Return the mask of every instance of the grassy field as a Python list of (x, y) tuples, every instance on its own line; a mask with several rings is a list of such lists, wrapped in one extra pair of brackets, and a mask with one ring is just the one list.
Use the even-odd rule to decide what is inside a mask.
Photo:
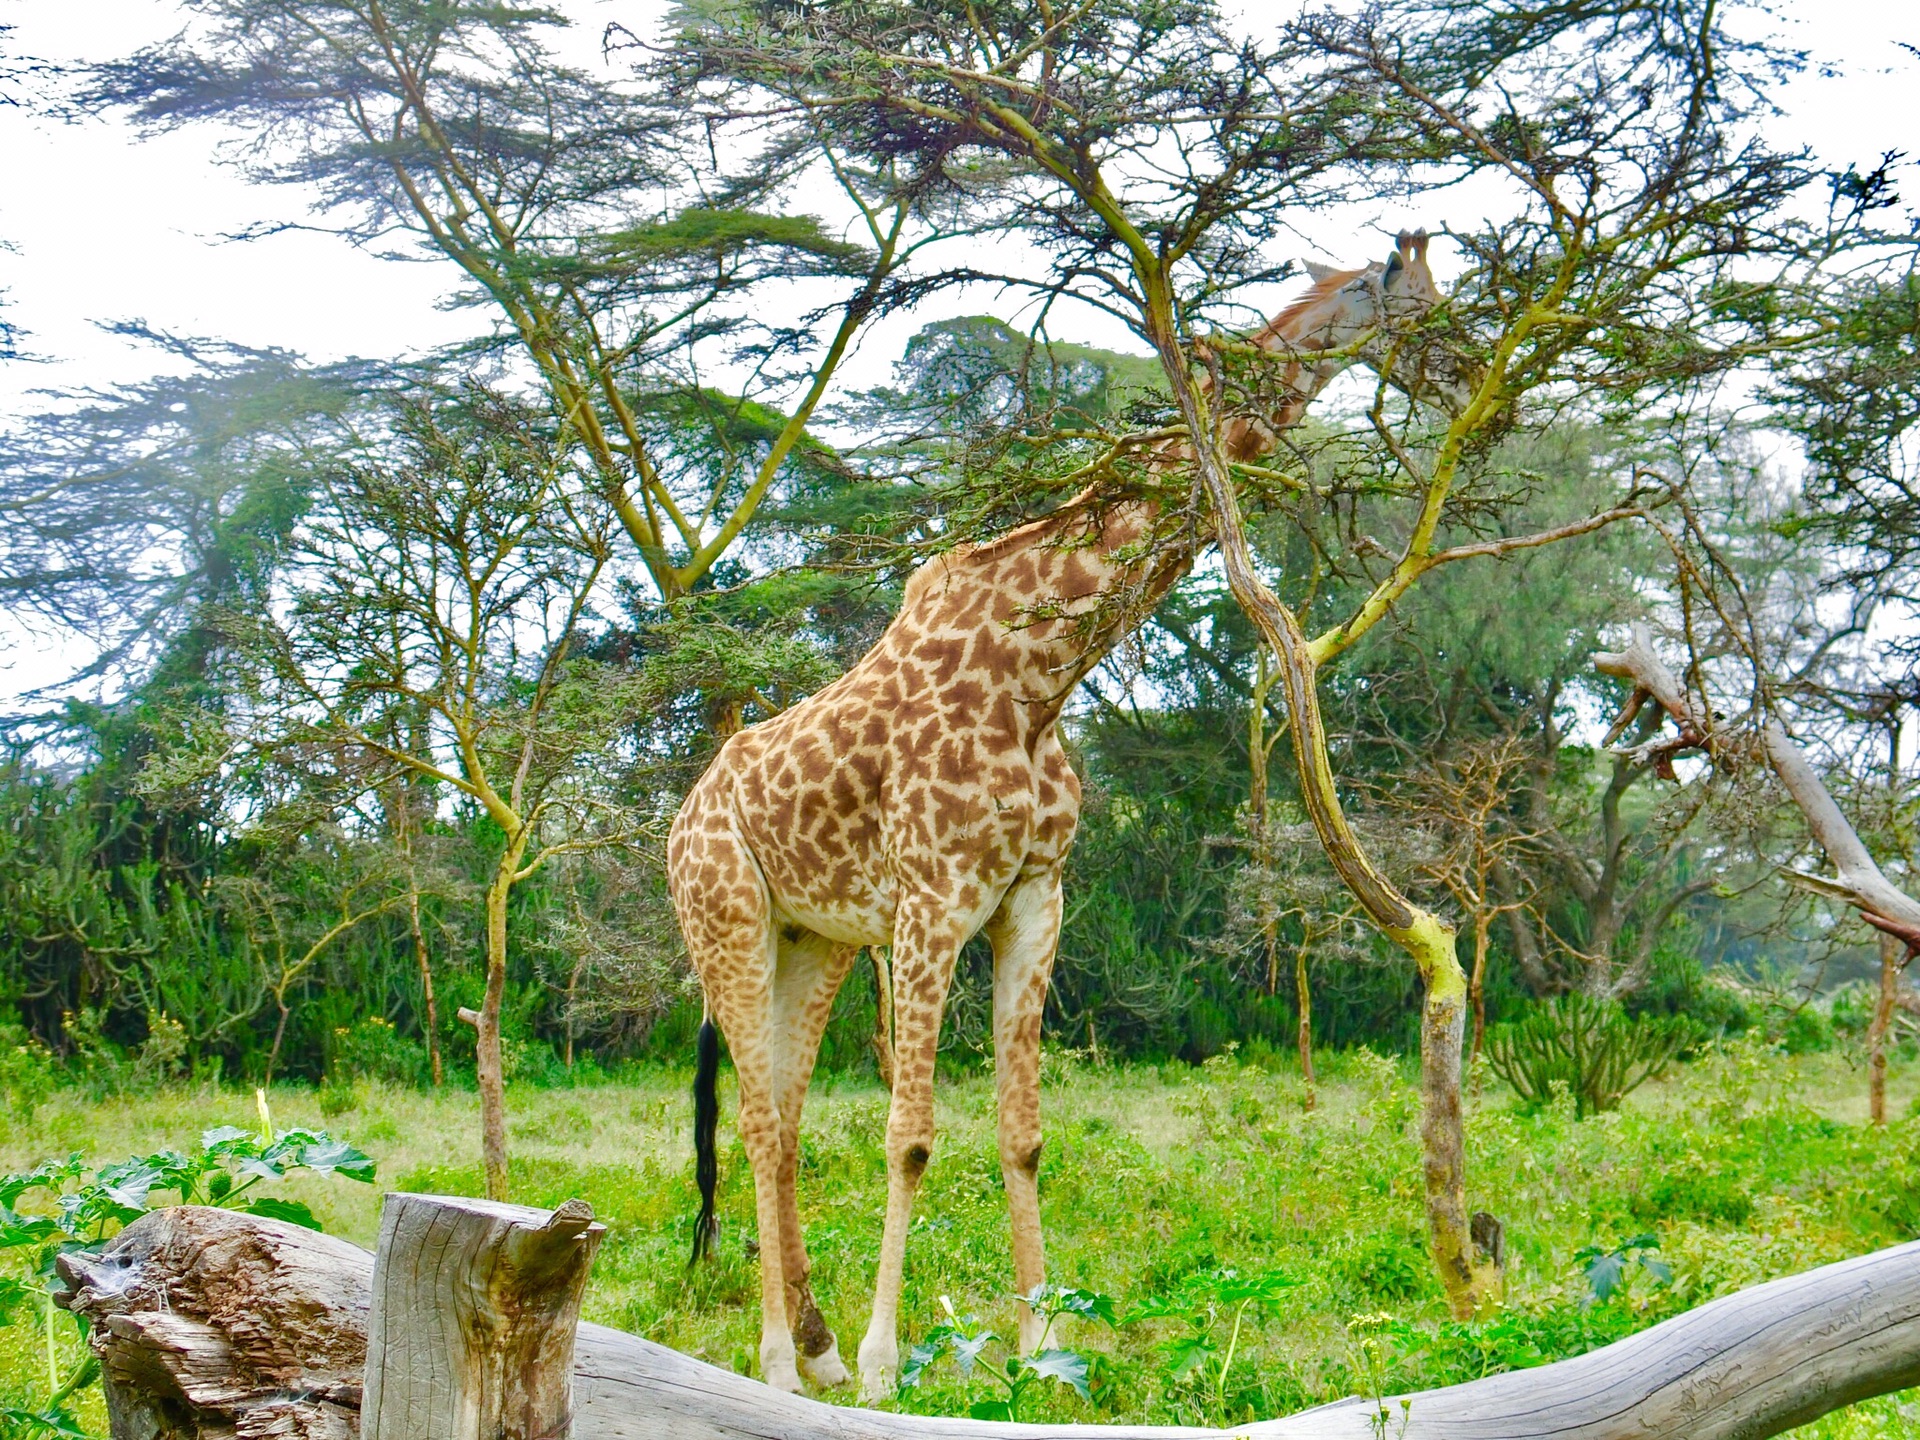
[[(1076, 1322), (1063, 1341), (1095, 1357), (1092, 1401), (1053, 1385), (1029, 1397), (1021, 1418), (1241, 1423), (1369, 1388), (1369, 1369), (1388, 1391), (1448, 1383), (1580, 1352), (1735, 1288), (1920, 1235), (1920, 1120), (1902, 1119), (1877, 1134), (1864, 1123), (1864, 1075), (1840, 1052), (1790, 1059), (1739, 1044), (1638, 1092), (1620, 1113), (1576, 1121), (1569, 1110), (1524, 1115), (1492, 1084), (1469, 1108), (1471, 1202), (1502, 1217), (1510, 1242), (1506, 1308), (1482, 1326), (1449, 1322), (1423, 1252), (1413, 1092), (1407, 1067), (1363, 1052), (1324, 1056), (1319, 1108), (1305, 1113), (1299, 1076), (1284, 1062), (1108, 1069), (1049, 1055), (1043, 1192), (1052, 1278), (1139, 1304), (1225, 1268), (1294, 1282), (1247, 1309), (1231, 1368), (1220, 1376), (1233, 1307), (1113, 1328)], [(511, 1095), (515, 1199), (543, 1205), (582, 1195), (611, 1226), (588, 1292), (587, 1316), (748, 1372), (757, 1347), (751, 1187), (730, 1126), (722, 1126), (723, 1241), (718, 1262), (689, 1273), (684, 1264), (693, 1206), (685, 1074), (660, 1070), (575, 1089), (522, 1090)], [(942, 1085), (939, 1139), (910, 1240), (903, 1340), (910, 1345), (943, 1319), (940, 1296), (1012, 1334), (1004, 1211), (992, 1138), (991, 1081), (980, 1075)], [(850, 1356), (862, 1330), (880, 1227), (886, 1094), (871, 1082), (822, 1078), (809, 1107), (800, 1193), (821, 1303)], [(314, 1092), (285, 1087), (271, 1097), (277, 1123), (326, 1125), (379, 1159), (383, 1187), (296, 1177), (283, 1190), (310, 1203), (331, 1231), (372, 1244), (382, 1187), (478, 1193), (477, 1122), (471, 1093), (427, 1094), (368, 1087), (349, 1110), (323, 1118)], [(97, 1103), (60, 1094), (29, 1125), (0, 1132), (0, 1170), (78, 1149), (103, 1160), (192, 1141), (206, 1125), (252, 1122), (251, 1096), (207, 1087)], [(1831, 1440), (1920, 1435), (1920, 1392), (1872, 1401), (1797, 1433)], [(1597, 1302), (1577, 1253), (1647, 1235), (1671, 1278), (1634, 1260), (1613, 1296)], [(994, 1392), (942, 1365), (901, 1402), (910, 1409), (961, 1411)], [(0, 1333), (0, 1373), (19, 1378), (40, 1364), (41, 1337), (19, 1324)], [(1179, 1338), (1212, 1324), (1212, 1365), (1176, 1374)], [(1920, 1073), (1896, 1068), (1893, 1113), (1904, 1116)], [(96, 1390), (81, 1415), (104, 1434)]]

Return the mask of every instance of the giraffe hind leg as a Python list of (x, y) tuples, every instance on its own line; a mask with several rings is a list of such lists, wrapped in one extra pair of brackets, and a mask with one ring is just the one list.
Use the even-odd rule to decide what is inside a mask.
[[(1030, 1294), (1045, 1278), (1044, 1247), (1039, 1207), (1037, 1178), (1042, 1142), (1039, 1091), (1041, 1025), (1061, 919), (1060, 877), (1057, 868), (1022, 876), (1008, 893), (986, 930), (994, 950), (993, 1014), (998, 1146), (1008, 1204), (1017, 1295)], [(1046, 1340), (1042, 1319), (1024, 1302), (1019, 1307), (1021, 1352), (1031, 1354)]]
[(706, 826), (670, 859), (675, 906), (712, 1014), (731, 1051), (739, 1092), (739, 1135), (753, 1172), (760, 1251), (762, 1316), (761, 1375), (769, 1386), (797, 1393), (802, 1389), (787, 1308), (780, 1184), (783, 1153), (777, 1086), (780, 1048), (774, 1018), (775, 949), (769, 902), (760, 873), (744, 843), (724, 825)]
[(779, 1175), (779, 1199), (782, 1218), (783, 1266), (789, 1316), (801, 1374), (816, 1386), (834, 1386), (849, 1379), (835, 1339), (819, 1309), (810, 1287), (810, 1262), (799, 1217), (796, 1197), (800, 1121), (811, 1077), (836, 994), (850, 970), (858, 948), (832, 942), (808, 931), (789, 931), (780, 935), (773, 997), (775, 1037), (779, 1046), (775, 1090), (781, 1122), (782, 1159)]

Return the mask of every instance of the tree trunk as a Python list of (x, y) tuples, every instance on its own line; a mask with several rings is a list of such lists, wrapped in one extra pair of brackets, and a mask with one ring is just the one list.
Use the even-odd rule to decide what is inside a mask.
[(431, 1083), (436, 1088), (443, 1086), (443, 1067), (438, 1026), (437, 1004), (429, 953), (420, 916), (420, 894), (410, 880), (408, 899), (410, 931), (422, 987), (426, 1033), (430, 1059)]
[(878, 1073), (884, 1085), (891, 1091), (894, 1073), (893, 1024), (893, 1008), (889, 961), (878, 946), (869, 946), (868, 951), (875, 993), (875, 1020), (870, 1042)]
[(1308, 969), (1309, 939), (1303, 936), (1302, 944), (1297, 948), (1295, 958), (1295, 981), (1298, 1016), (1297, 1045), (1304, 1086), (1303, 1109), (1311, 1113), (1316, 1104), (1316, 1083), (1312, 1055), (1312, 1004)]
[(507, 969), (507, 906), (521, 850), (510, 843), (486, 892), (487, 974), (482, 1008), (476, 1016), (476, 1073), (482, 1113), (483, 1166), (487, 1199), (504, 1202), (508, 1194), (508, 1165), (500, 1020)]
[[(350, 1244), (259, 1217), (192, 1206), (149, 1213), (126, 1228), (103, 1256), (65, 1255), (58, 1264), (74, 1290), (68, 1305), (92, 1323), (90, 1342), (103, 1361), (116, 1440), (350, 1440), (358, 1416), (374, 1257)], [(1387, 1436), (1410, 1440), (1764, 1440), (1855, 1401), (1920, 1384), (1920, 1241), (1748, 1288), (1577, 1358), (1385, 1401)], [(622, 1332), (583, 1324), (575, 1347), (573, 1440), (1104, 1440), (1375, 1440), (1380, 1402), (1354, 1398), (1284, 1418), (1219, 1430), (1142, 1426), (996, 1424), (836, 1407), (792, 1396)]]
[(1193, 440), (1195, 468), (1214, 515), (1215, 534), (1229, 589), (1278, 661), (1302, 799), (1329, 861), (1374, 925), (1402, 948), (1415, 963), (1425, 990), (1422, 1025), (1423, 1165), (1432, 1257), (1456, 1318), (1473, 1316), (1495, 1275), (1490, 1266), (1475, 1264), (1466, 1201), (1460, 1065), (1468, 981), (1457, 957), (1454, 931), (1442, 919), (1407, 900), (1372, 863), (1344, 815), (1329, 755), (1317, 687), (1318, 663), (1296, 617), (1261, 579), (1250, 550), (1236, 492), (1176, 331), (1164, 274), (1141, 273), (1149, 335)]
[(104, 1254), (69, 1253), (58, 1258), (58, 1270), (72, 1292), (60, 1302), (91, 1325), (89, 1343), (99, 1357), (113, 1440), (268, 1440), (349, 1440), (355, 1433), (361, 1398), (372, 1257), (355, 1245), (287, 1223), (218, 1209), (182, 1206), (154, 1211), (125, 1228)]
[(282, 991), (276, 991), (275, 996), (278, 1016), (264, 1071), (263, 1086), (270, 1087), (274, 1077), (290, 1013)]
[[(1480, 1058), (1486, 1026), (1485, 1016), (1484, 980), (1489, 947), (1489, 931), (1493, 915), (1483, 903), (1474, 913), (1474, 962), (1469, 984), (1469, 990), (1473, 1015), (1473, 1035), (1468, 1068)], [(1487, 892), (1484, 880), (1480, 892), (1484, 898)]]
[(572, 1432), (575, 1331), (589, 1266), (604, 1232), (583, 1200), (570, 1200), (551, 1212), (484, 1201), (392, 1193), (386, 1197), (373, 1275), (363, 1407), (362, 1440), (561, 1440)]
[(1905, 947), (1894, 935), (1883, 932), (1879, 938), (1880, 972), (1875, 1010), (1868, 1033), (1870, 1118), (1873, 1125), (1886, 1124), (1886, 1078), (1887, 1064), (1886, 1041), (1896, 1004)]

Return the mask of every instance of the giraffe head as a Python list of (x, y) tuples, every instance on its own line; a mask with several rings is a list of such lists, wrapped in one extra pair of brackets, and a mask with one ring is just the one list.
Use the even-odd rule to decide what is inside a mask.
[(1303, 264), (1316, 283), (1303, 302), (1292, 308), (1306, 327), (1321, 335), (1356, 334), (1392, 321), (1415, 321), (1439, 302), (1440, 294), (1427, 262), (1428, 233), (1424, 230), (1400, 233), (1387, 259), (1352, 270), (1342, 270), (1308, 261)]
[[(1341, 349), (1358, 344), (1357, 357), (1379, 371), (1391, 366), (1394, 383), (1456, 411), (1471, 394), (1461, 366), (1435, 344), (1408, 348), (1405, 337), (1442, 298), (1427, 261), (1428, 233), (1401, 231), (1387, 259), (1347, 272), (1306, 262), (1317, 284), (1306, 299), (1293, 309), (1292, 343), (1298, 346), (1300, 334), (1308, 334), (1321, 349)], [(1278, 322), (1268, 330), (1281, 339)]]

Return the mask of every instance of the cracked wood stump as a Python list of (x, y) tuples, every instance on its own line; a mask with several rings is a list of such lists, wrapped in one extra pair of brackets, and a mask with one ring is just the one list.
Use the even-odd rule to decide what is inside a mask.
[[(343, 1440), (356, 1432), (375, 1258), (353, 1246), (258, 1217), (181, 1206), (141, 1218), (100, 1258), (61, 1261), (78, 1290), (71, 1307), (90, 1318), (108, 1377), (116, 1440), (244, 1440), (260, 1437)], [(1387, 1434), (1425, 1440), (1761, 1440), (1859, 1399), (1920, 1384), (1920, 1241), (1745, 1289), (1582, 1357), (1407, 1397), (1390, 1398)], [(1273, 1440), (1372, 1440), (1372, 1407), (1358, 1400), (1223, 1431), (1142, 1426), (1012, 1425), (844, 1408), (784, 1394), (624, 1332), (582, 1324), (572, 1356), (573, 1440), (1151, 1440), (1210, 1436)], [(383, 1308), (376, 1339), (387, 1357), (374, 1371), (390, 1377), (398, 1350), (424, 1345), (444, 1355), (464, 1344), (460, 1306), (488, 1307), (419, 1266), (421, 1228), (400, 1226), (389, 1209), (379, 1267), (397, 1293), (445, 1298), (446, 1312)], [(571, 1335), (585, 1255), (564, 1285), (573, 1301), (555, 1308), (540, 1354), (552, 1362)], [(510, 1207), (394, 1196), (429, 1217), (435, 1205), (475, 1208), (469, 1224), (493, 1226)], [(370, 1409), (378, 1392), (380, 1440), (400, 1440), (387, 1425), (391, 1378), (368, 1383)], [(434, 1419), (435, 1429), (404, 1432), (406, 1439), (458, 1440), (478, 1432)], [(471, 1249), (435, 1242), (450, 1272)], [(436, 1401), (421, 1414), (455, 1415)]]
[(572, 1433), (574, 1342), (588, 1268), (605, 1231), (584, 1201), (570, 1200), (551, 1212), (484, 1200), (394, 1193), (386, 1196), (373, 1274), (362, 1427), (366, 1440), (566, 1440)]

